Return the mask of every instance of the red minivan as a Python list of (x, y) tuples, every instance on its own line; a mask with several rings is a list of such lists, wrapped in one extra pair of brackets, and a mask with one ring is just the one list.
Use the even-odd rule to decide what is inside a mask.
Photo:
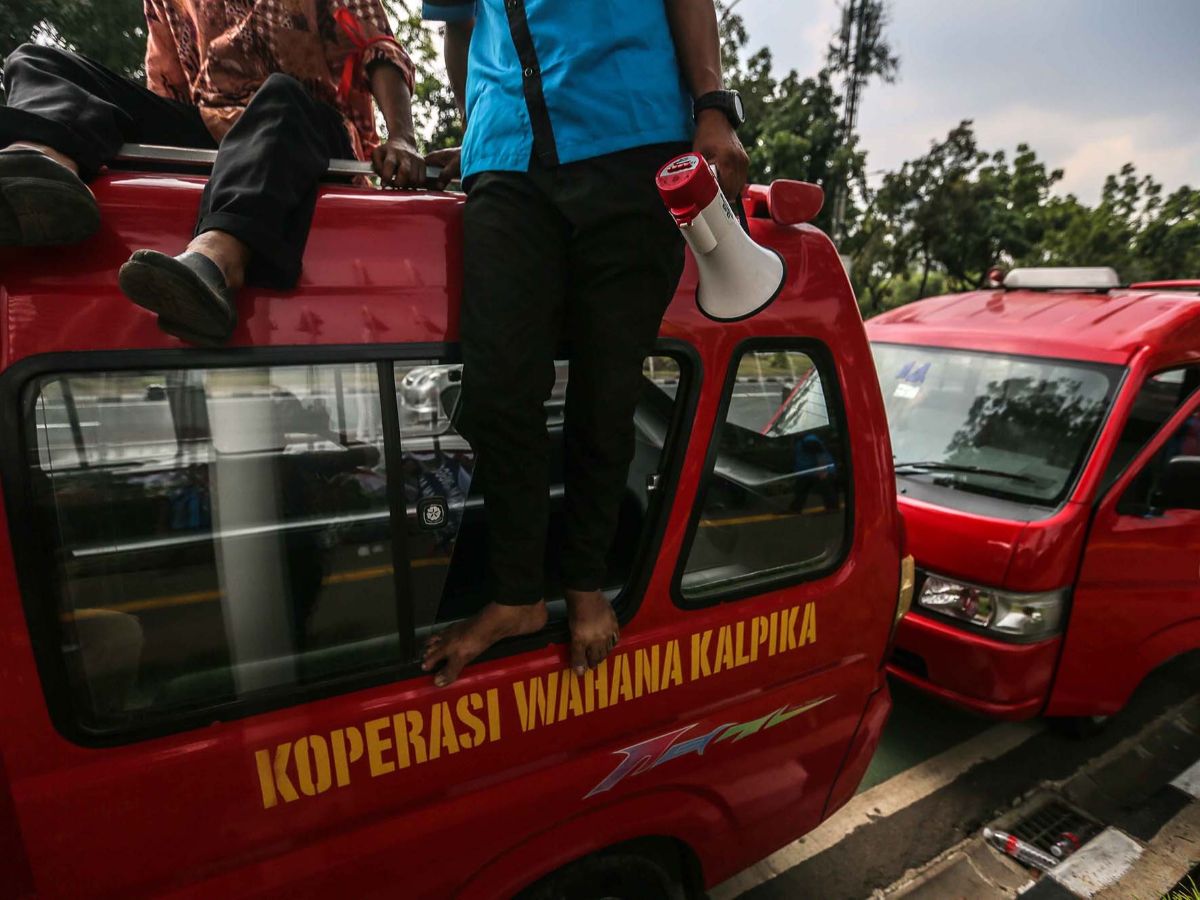
[(1120, 287), (1112, 269), (1016, 269), (996, 288), (920, 301), (874, 318), (867, 324), (890, 422), (901, 511), (918, 568), (914, 609), (900, 624), (890, 671), (896, 677), (969, 709), (1001, 718), (1060, 717), (1077, 729), (1119, 710), (1149, 671), (1177, 655), (1200, 647), (1200, 294), (1200, 282), (1162, 282)]
[[(247, 290), (233, 344), (217, 351), (183, 346), (117, 291), (116, 269), (135, 247), (173, 251), (185, 245), (205, 181), (194, 154), (143, 150), (94, 184), (105, 224), (85, 245), (0, 254), (0, 462), (4, 494), (0, 544), (0, 894), (48, 897), (513, 897), (675, 897), (696, 894), (808, 831), (851, 797), (876, 747), (890, 704), (883, 668), (896, 621), (911, 594), (911, 560), (904, 561), (884, 409), (859, 311), (833, 245), (813, 226), (771, 219), (771, 191), (755, 187), (747, 202), (752, 234), (788, 259), (787, 286), (765, 311), (736, 325), (713, 322), (698, 311), (691, 262), (645, 369), (635, 451), (606, 584), (623, 626), (615, 655), (581, 679), (567, 669), (554, 540), (546, 559), (552, 614), (545, 632), (498, 646), (444, 691), (415, 665), (423, 637), (483, 602), (483, 484), (472, 480), (474, 457), (451, 418), (461, 378), (458, 346), (462, 195), (382, 192), (344, 182), (323, 187), (298, 288), (289, 294)], [(571, 365), (566, 351), (547, 405), (554, 506), (562, 500), (562, 400)]]

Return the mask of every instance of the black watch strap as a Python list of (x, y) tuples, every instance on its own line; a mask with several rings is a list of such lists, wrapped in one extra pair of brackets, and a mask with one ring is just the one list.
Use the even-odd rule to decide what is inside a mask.
[(698, 117), (700, 112), (710, 109), (715, 109), (724, 113), (736, 131), (744, 122), (744, 113), (740, 94), (735, 91), (720, 90), (707, 93), (695, 99), (693, 103), (694, 116)]

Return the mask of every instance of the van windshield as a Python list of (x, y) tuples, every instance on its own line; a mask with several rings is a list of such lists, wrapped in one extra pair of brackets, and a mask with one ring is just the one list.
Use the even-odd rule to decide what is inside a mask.
[(1122, 370), (1118, 367), (1082, 362), (876, 342), (873, 349), (887, 412), (897, 474), (961, 490), (1052, 507), (1064, 500), (1094, 441), (1095, 435), (1114, 395)]

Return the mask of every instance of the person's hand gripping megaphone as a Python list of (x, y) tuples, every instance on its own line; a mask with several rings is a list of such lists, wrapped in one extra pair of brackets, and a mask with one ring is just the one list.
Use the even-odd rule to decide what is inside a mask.
[(747, 154), (726, 114), (716, 109), (706, 109), (697, 114), (693, 151), (716, 167), (718, 183), (723, 193), (732, 202), (739, 196), (746, 185), (749, 161)]

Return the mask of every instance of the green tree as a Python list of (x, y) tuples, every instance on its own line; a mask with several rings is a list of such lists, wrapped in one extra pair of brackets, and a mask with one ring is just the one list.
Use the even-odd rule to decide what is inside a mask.
[(1162, 185), (1149, 175), (1140, 176), (1133, 164), (1129, 163), (1106, 179), (1098, 206), (1089, 208), (1072, 195), (1051, 200), (1046, 206), (1047, 229), (1036, 260), (1051, 265), (1112, 266), (1126, 281), (1195, 277), (1200, 274), (1200, 191), (1184, 185), (1164, 199)]
[(936, 270), (945, 274), (952, 289), (982, 286), (991, 267), (1040, 255), (1039, 245), (1047, 231), (1047, 207), (1052, 186), (1063, 176), (1061, 171), (1049, 172), (1027, 145), (1019, 145), (1011, 164), (1003, 150), (992, 153), (980, 149), (971, 122), (967, 120), (952, 130), (943, 141), (934, 143), (928, 154), (906, 163), (896, 172), (887, 174), (872, 201), (880, 227), (889, 228), (890, 263), (896, 276), (914, 267), (921, 273), (916, 296), (926, 296), (929, 278)]
[[(735, 3), (723, 8), (720, 21), (727, 83), (743, 95), (748, 119), (740, 134), (750, 158), (750, 181), (766, 184), (779, 177), (813, 182), (823, 187), (828, 201), (843, 185), (862, 185), (865, 180), (865, 155), (857, 149), (857, 137), (844, 138), (842, 127), (842, 97), (834, 86), (832, 70), (825, 68), (812, 77), (803, 78), (793, 70), (780, 80), (773, 75), (771, 52), (764, 48), (745, 56), (748, 35), (742, 18), (734, 12)], [(827, 231), (831, 225), (832, 208), (828, 202), (814, 223)]]
[(138, 77), (143, 73), (146, 31), (141, 0), (104, 0), (98, 3), (91, 0), (0, 0), (0, 58), (5, 58), (19, 45), (30, 40), (59, 44), (82, 54), (122, 74)]
[(1184, 185), (1168, 196), (1145, 222), (1134, 243), (1135, 256), (1142, 264), (1142, 270), (1130, 272), (1130, 276), (1138, 279), (1179, 278), (1200, 278), (1200, 191)]
[[(761, 135), (749, 149), (752, 179), (766, 183), (780, 177), (817, 183), (825, 190), (827, 201), (841, 190), (864, 186), (866, 155), (857, 149), (857, 138), (852, 136), (847, 140), (842, 136), (839, 119), (841, 99), (832, 84), (828, 70), (822, 70), (816, 77), (802, 78), (792, 71), (779, 85), (776, 97), (767, 109)], [(828, 201), (815, 221), (818, 227), (829, 232), (834, 208)], [(848, 217), (856, 220), (858, 213), (853, 203), (848, 205)]]
[(413, 114), (419, 137), (428, 150), (461, 145), (463, 134), (462, 122), (439, 50), (442, 41), (441, 29), (435, 30), (423, 24), (419, 3), (402, 0), (385, 0), (385, 5), (397, 38), (412, 58), (415, 68)]
[(29, 40), (41, 24), (49, 16), (53, 3), (49, 0), (0, 0), (0, 60), (6, 58), (16, 47)]

